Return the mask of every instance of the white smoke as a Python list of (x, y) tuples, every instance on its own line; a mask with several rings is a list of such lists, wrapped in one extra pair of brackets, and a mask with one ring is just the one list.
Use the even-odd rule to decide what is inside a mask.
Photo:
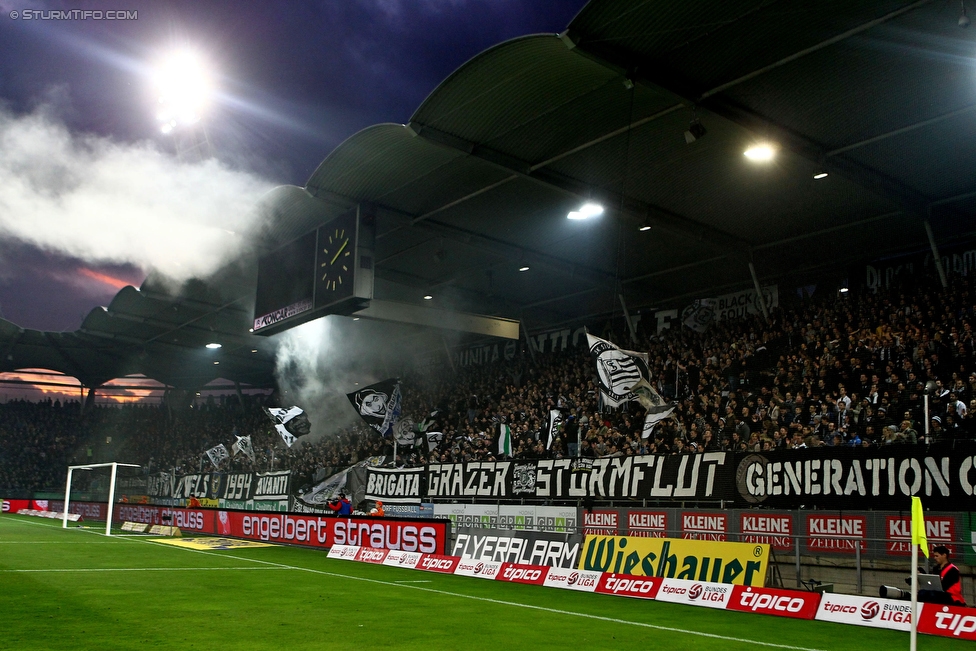
[(392, 377), (398, 377), (415, 363), (415, 354), (431, 344), (418, 339), (404, 340), (405, 329), (395, 325), (335, 316), (329, 316), (298, 326), (275, 337), (278, 343), (275, 373), (283, 406), (297, 405), (306, 410), (312, 426), (311, 439), (334, 433), (338, 428), (364, 423), (345, 395), (368, 385)]
[(229, 168), (215, 159), (185, 164), (150, 142), (120, 143), (104, 137), (74, 134), (45, 108), (20, 116), (0, 108), (0, 238), (20, 241), (95, 263), (129, 263), (146, 270), (155, 269), (177, 280), (208, 274), (238, 254), (244, 244), (242, 234), (256, 217), (255, 204), (274, 184), (253, 174)]

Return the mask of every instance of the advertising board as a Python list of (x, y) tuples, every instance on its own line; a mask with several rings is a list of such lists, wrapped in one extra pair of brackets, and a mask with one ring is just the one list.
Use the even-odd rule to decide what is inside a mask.
[(602, 576), (600, 572), (559, 568), (551, 567), (544, 581), (543, 585), (547, 587), (551, 587), (576, 590), (586, 592), (594, 592)]
[(911, 602), (833, 593), (825, 593), (822, 597), (816, 616), (817, 620), (904, 631), (909, 631), (911, 622)]
[(561, 534), (544, 532), (497, 530), (463, 527), (459, 527), (456, 531), (455, 540), (451, 554), (467, 559), (570, 568), (577, 566), (582, 544), (582, 536), (571, 534)]
[(459, 559), (453, 573), (456, 575), (487, 579), (495, 579), (501, 570), (503, 563), (499, 562)]
[(583, 552), (579, 569), (639, 576), (652, 576), (718, 583), (731, 583), (760, 586), (764, 584), (769, 553), (768, 545), (759, 544), (618, 536), (586, 536)]
[(820, 593), (735, 585), (726, 609), (744, 612), (752, 612), (770, 615), (802, 619), (814, 619), (821, 599)]
[(665, 578), (662, 582), (655, 600), (690, 605), (701, 606), (719, 609), (725, 609), (732, 595), (733, 585), (729, 584), (702, 582)]

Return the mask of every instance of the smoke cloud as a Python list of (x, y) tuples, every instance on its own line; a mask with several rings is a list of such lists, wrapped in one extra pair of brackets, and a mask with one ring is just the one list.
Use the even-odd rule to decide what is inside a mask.
[(257, 217), (255, 202), (276, 184), (249, 172), (232, 169), (216, 159), (184, 164), (151, 142), (123, 143), (99, 136), (73, 134), (49, 109), (43, 107), (29, 114), (15, 114), (0, 107), (0, 238), (26, 243), (97, 264), (132, 264), (144, 270), (155, 269), (176, 280), (208, 274), (240, 253), (245, 244), (242, 234)]
[(363, 422), (349, 402), (346, 394), (387, 378), (403, 376), (415, 363), (415, 351), (428, 350), (432, 340), (424, 338), (438, 335), (429, 333), (416, 338), (404, 339), (411, 332), (407, 328), (392, 324), (330, 316), (301, 325), (277, 336), (278, 346), (276, 375), (283, 405), (298, 405), (307, 411), (312, 427), (310, 440), (316, 440), (339, 429)]

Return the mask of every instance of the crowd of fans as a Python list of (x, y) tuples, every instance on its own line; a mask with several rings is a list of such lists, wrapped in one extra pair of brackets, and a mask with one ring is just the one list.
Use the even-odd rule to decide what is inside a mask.
[[(886, 292), (836, 293), (812, 298), (783, 296), (783, 305), (768, 314), (717, 322), (701, 333), (676, 325), (659, 333), (639, 329), (636, 342), (623, 332), (601, 334), (626, 348), (648, 352), (652, 383), (663, 398), (675, 406), (674, 413), (643, 438), (644, 409), (635, 401), (616, 409), (602, 409), (594, 364), (584, 344), (553, 353), (518, 354), (512, 360), (459, 369), (454, 373), (408, 373), (403, 376), (404, 417), (413, 421), (417, 445), (398, 448), (397, 465), (498, 459), (500, 425), (511, 427), (514, 458), (698, 453), (711, 450), (754, 451), (830, 446), (872, 446), (938, 443), (972, 438), (976, 432), (976, 299), (973, 278), (956, 277), (948, 290), (927, 281)], [(392, 444), (362, 424), (324, 435), (315, 443), (285, 448), (262, 408), (275, 398), (231, 396), (178, 411), (162, 406), (99, 407), (82, 414), (78, 404), (14, 402), (0, 406), (0, 489), (57, 486), (67, 460), (92, 455), (92, 442), (117, 441), (113, 454), (121, 452), (151, 470), (200, 471), (210, 463), (201, 453), (218, 442), (230, 446), (236, 436), (251, 436), (255, 460), (239, 455), (223, 463), (221, 470), (293, 469), (300, 485), (372, 456), (392, 457)], [(554, 409), (562, 420), (550, 444), (549, 418)], [(922, 395), (929, 394), (928, 442)]]

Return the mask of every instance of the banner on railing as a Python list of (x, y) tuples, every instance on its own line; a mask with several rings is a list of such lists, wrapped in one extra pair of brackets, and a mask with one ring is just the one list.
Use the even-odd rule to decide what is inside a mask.
[(281, 471), (266, 473), (210, 473), (179, 475), (165, 472), (156, 473), (149, 476), (146, 482), (146, 495), (157, 498), (188, 499), (192, 497), (197, 499), (230, 500), (245, 502), (251, 500), (286, 500), (291, 493), (291, 471)]
[(366, 473), (366, 486), (365, 499), (404, 504), (418, 504), (422, 501), (423, 493), (422, 481), (424, 477), (424, 468), (390, 469), (368, 467)]
[(788, 509), (814, 505), (822, 509), (906, 509), (912, 495), (921, 496), (928, 510), (953, 510), (972, 500), (976, 486), (976, 443), (960, 442), (953, 446), (947, 444), (925, 448), (921, 446), (895, 445), (878, 448), (817, 448), (760, 453), (737, 456), (735, 475), (736, 501), (746, 506), (760, 504), (764, 507)]
[(667, 500), (682, 501), (731, 499), (732, 495), (733, 476), (732, 455), (726, 452), (710, 452), (696, 455), (651, 455), (594, 459), (592, 468), (583, 471), (572, 468), (572, 459), (552, 459), (517, 461), (434, 464), (427, 467), (427, 493), (429, 498), (523, 498), (576, 499), (582, 497)]

